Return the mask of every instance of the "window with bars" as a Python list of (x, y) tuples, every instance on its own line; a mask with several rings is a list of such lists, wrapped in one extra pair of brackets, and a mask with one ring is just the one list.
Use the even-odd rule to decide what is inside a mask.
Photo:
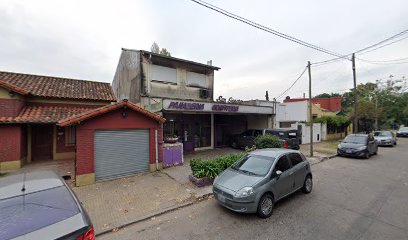
[(74, 146), (76, 142), (76, 130), (75, 126), (67, 126), (69, 127), (65, 127), (65, 145), (68, 146)]

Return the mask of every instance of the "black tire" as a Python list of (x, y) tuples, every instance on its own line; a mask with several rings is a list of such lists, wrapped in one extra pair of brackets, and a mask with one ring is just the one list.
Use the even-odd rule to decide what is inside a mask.
[(311, 193), (313, 188), (313, 184), (312, 177), (309, 175), (307, 175), (304, 181), (303, 187), (302, 188), (302, 192), (307, 194)]
[(261, 218), (268, 218), (272, 215), (274, 204), (274, 199), (272, 195), (270, 194), (264, 194), (259, 201), (257, 211), (257, 216)]
[(369, 159), (370, 158), (370, 154), (369, 151), (366, 151), (364, 155), (365, 160), (366, 159)]

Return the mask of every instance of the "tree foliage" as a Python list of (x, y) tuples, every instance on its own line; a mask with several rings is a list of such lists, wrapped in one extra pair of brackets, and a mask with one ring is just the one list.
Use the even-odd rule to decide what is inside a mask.
[[(388, 128), (403, 124), (408, 126), (408, 93), (403, 91), (402, 87), (401, 80), (395, 80), (389, 79), (385, 81), (370, 82), (357, 85), (358, 101), (357, 115), (359, 119), (359, 129), (362, 131), (367, 131), (372, 130), (375, 128)], [(355, 93), (354, 89), (350, 89), (350, 90), (342, 94), (342, 108), (341, 115), (349, 116), (350, 121), (354, 116), (354, 101)], [(332, 93), (325, 93), (315, 96), (320, 98), (327, 97), (332, 97), (336, 95)], [(374, 126), (376, 121), (378, 122), (378, 126)]]
[(343, 132), (345, 128), (349, 125), (350, 121), (349, 121), (348, 117), (339, 115), (334, 115), (336, 116), (323, 116), (314, 120), (314, 122), (319, 123), (323, 123), (327, 124), (327, 128), (329, 133)]
[(151, 52), (158, 54), (164, 55), (167, 56), (171, 56), (171, 53), (165, 48), (160, 48), (158, 44), (155, 42), (154, 41), (151, 47)]

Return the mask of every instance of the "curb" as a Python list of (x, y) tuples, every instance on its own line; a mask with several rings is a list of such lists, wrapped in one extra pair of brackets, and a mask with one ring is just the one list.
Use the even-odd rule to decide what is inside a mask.
[(183, 208), (190, 206), (196, 203), (206, 199), (213, 195), (212, 193), (208, 193), (200, 196), (196, 196), (195, 199), (186, 203), (168, 208), (148, 215), (132, 221), (122, 224), (118, 226), (112, 227), (101, 232), (95, 234), (95, 238), (105, 234), (114, 232), (118, 230), (133, 224), (139, 223), (152, 218)]

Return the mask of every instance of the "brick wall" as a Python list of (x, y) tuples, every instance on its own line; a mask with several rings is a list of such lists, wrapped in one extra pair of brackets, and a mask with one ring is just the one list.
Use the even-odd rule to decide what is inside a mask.
[(75, 152), (75, 145), (73, 146), (66, 146), (65, 141), (65, 128), (63, 127), (57, 127), (57, 136), (56, 134), (57, 142), (56, 140), (57, 145), (56, 152), (58, 153), (71, 152)]
[(0, 125), (0, 162), (21, 160), (23, 154), (21, 150), (23, 146), (22, 145), (22, 141), (23, 141), (22, 137), (21, 126), (19, 125)]
[[(149, 141), (150, 145), (150, 164), (155, 163), (155, 129), (158, 128), (158, 140), (159, 144), (163, 141), (162, 127), (154, 120), (140, 113), (129, 110), (127, 112), (127, 117), (123, 118), (122, 114), (123, 110), (119, 109), (114, 111), (85, 121), (79, 125), (77, 125), (76, 136), (76, 142), (77, 146), (76, 151), (76, 170), (77, 175), (80, 175), (94, 172), (94, 130), (114, 130), (137, 129), (149, 129), (150, 137)], [(161, 163), (163, 154), (161, 146), (159, 145), (158, 158)]]
[(24, 105), (25, 104), (24, 101), (17, 99), (0, 99), (0, 117), (13, 117), (17, 116), (19, 112), (20, 112)]

